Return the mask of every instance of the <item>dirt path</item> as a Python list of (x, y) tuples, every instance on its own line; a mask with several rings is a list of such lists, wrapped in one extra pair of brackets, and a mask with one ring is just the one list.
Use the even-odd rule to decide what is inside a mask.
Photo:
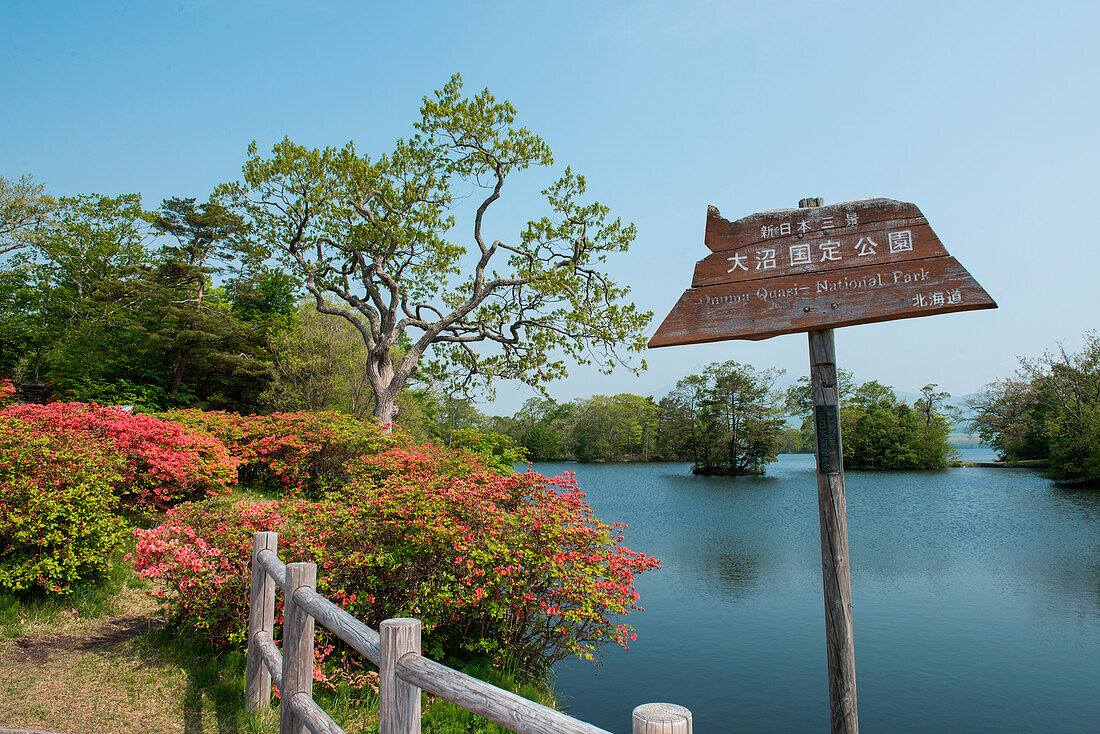
[(128, 589), (118, 614), (89, 624), (86, 620), (73, 620), (48, 635), (0, 641), (0, 732), (30, 730), (76, 734), (206, 734), (238, 734), (237, 722), (228, 716), (220, 716), (188, 674), (144, 642), (143, 637), (162, 624), (154, 602), (140, 592)]

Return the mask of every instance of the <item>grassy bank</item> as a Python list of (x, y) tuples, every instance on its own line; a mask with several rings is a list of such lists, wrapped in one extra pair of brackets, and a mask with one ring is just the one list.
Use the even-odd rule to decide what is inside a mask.
[[(262, 716), (247, 713), (243, 704), (245, 659), (243, 651), (217, 652), (166, 620), (149, 592), (156, 591), (123, 561), (125, 548), (114, 553), (107, 578), (62, 598), (27, 597), (0, 591), (0, 728), (27, 728), (79, 734), (115, 733), (150, 734), (275, 734), (278, 730), (278, 700), (274, 698), (272, 711)], [(369, 669), (354, 682), (330, 688), (314, 687), (317, 701), (347, 732), (378, 732), (376, 678)], [(423, 730), (430, 734), (502, 734), (507, 731), (443, 701), (425, 696)], [(518, 683), (514, 677), (489, 668), (466, 671), (545, 704), (553, 705), (553, 695), (543, 686)]]

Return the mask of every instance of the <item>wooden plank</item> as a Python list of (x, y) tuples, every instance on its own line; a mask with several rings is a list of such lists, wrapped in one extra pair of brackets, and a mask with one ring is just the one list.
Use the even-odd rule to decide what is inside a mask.
[(423, 690), (452, 702), (463, 708), (519, 734), (611, 734), (604, 730), (455, 670), (422, 656), (409, 654), (399, 659), (396, 666), (397, 676)]
[(262, 630), (254, 638), (257, 644), (257, 649), (262, 659), (263, 664), (277, 687), (282, 691), (282, 656), (270, 633)]
[(284, 685), (281, 691), (283, 704), (280, 708), (280, 734), (307, 734), (307, 725), (297, 717), (291, 707), (284, 704), (300, 694), (308, 698), (312, 697), (314, 653), (314, 621), (307, 611), (301, 608), (295, 597), (295, 592), (302, 587), (314, 588), (316, 579), (316, 565), (312, 563), (286, 563), (286, 583), (284, 588), (283, 669), (282, 677)]
[(309, 696), (300, 693), (289, 699), (289, 706), (298, 721), (302, 722), (312, 734), (345, 734), (344, 730)]
[(326, 628), (334, 633), (345, 642), (376, 665), (380, 665), (380, 637), (378, 633), (329, 600), (312, 589), (302, 588), (296, 595), (296, 599), (305, 610)]
[(285, 589), (286, 583), (286, 565), (277, 556), (275, 550), (271, 549), (263, 549), (257, 555), (257, 559), (261, 564), (280, 589)]
[(777, 238), (711, 254), (697, 263), (691, 287), (746, 281), (790, 275), (820, 273), (870, 265), (882, 265), (949, 255), (924, 217), (893, 219), (868, 223), (838, 231), (817, 231)]
[(419, 657), (421, 650), (421, 622), (414, 618), (385, 619), (380, 625), (381, 651), (379, 694), (379, 734), (421, 734), (421, 698), (419, 688), (414, 684), (400, 678), (396, 671), (397, 662), (404, 656)]
[(268, 551), (273, 554), (277, 554), (278, 534), (274, 532), (255, 532), (253, 538), (249, 619), (249, 633), (246, 662), (246, 710), (253, 712), (270, 709), (271, 685), (271, 675), (262, 664), (260, 652), (257, 647), (256, 636), (261, 632), (266, 632), (270, 638), (274, 628), (274, 606), (276, 585), (259, 558), (262, 551)]
[(833, 330), (809, 332), (810, 377), (817, 436), (817, 477), (824, 606), (825, 610), (827, 659), (830, 697), (831, 734), (858, 734), (858, 728), (851, 590), (842, 446), (839, 419), (838, 387)]
[(914, 204), (878, 197), (845, 202), (819, 207), (770, 210), (756, 213), (731, 222), (724, 219), (716, 207), (709, 206), (704, 242), (712, 252), (732, 250), (782, 237), (826, 231), (840, 235), (847, 229), (871, 223), (895, 219), (923, 219), (923, 215)]
[(994, 307), (996, 303), (952, 256), (876, 266), (867, 266), (826, 273), (794, 275), (744, 283), (733, 283), (689, 289), (685, 292), (649, 342), (650, 347), (710, 342), (728, 339), (763, 339), (783, 334)]
[(632, 716), (632, 734), (692, 734), (692, 716), (690, 711), (682, 706), (666, 703), (650, 703), (635, 707)]

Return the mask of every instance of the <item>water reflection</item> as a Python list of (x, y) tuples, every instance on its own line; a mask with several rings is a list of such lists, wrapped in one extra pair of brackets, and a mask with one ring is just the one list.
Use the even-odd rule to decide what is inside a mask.
[[(685, 559), (691, 567), (688, 577), (697, 594), (710, 596), (733, 602), (751, 593), (753, 587), (760, 577), (762, 564), (758, 554), (743, 538), (735, 537), (705, 539), (695, 554), (685, 554)], [(684, 542), (692, 542), (686, 537)]]
[[(969, 468), (930, 473), (849, 472), (847, 486), (861, 720), (868, 731), (1094, 731), (1100, 713), (1100, 573), (1100, 491), (1056, 485), (1030, 470)], [(540, 465), (543, 474), (573, 469), (598, 517), (628, 523), (626, 545), (663, 558), (664, 569), (638, 578), (645, 612), (629, 619), (640, 635), (629, 653), (609, 651), (602, 669), (567, 663), (557, 668), (559, 690), (574, 714), (612, 731), (625, 730), (631, 707), (648, 700), (672, 700), (690, 707), (700, 731), (805, 731), (826, 729), (826, 695), (816, 483), (812, 456), (783, 456), (765, 478), (691, 477), (687, 465)]]

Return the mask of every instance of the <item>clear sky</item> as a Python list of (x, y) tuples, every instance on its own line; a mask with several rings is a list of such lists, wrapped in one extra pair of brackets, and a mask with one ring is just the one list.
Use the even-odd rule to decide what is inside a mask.
[[(250, 140), (265, 150), (285, 135), (302, 144), (336, 147), (352, 139), (362, 151), (379, 153), (411, 131), (421, 99), (460, 71), (469, 93), (485, 87), (516, 105), (522, 122), (548, 140), (558, 162), (586, 174), (590, 192), (639, 229), (632, 252), (609, 263), (616, 280), (631, 286), (637, 304), (656, 313), (650, 333), (690, 282), (695, 261), (708, 254), (702, 239), (707, 203), (731, 219), (821, 195), (828, 203), (879, 195), (918, 204), (947, 248), (999, 303), (999, 309), (844, 328), (836, 333), (838, 365), (910, 392), (931, 381), (958, 395), (1013, 372), (1017, 355), (1036, 356), (1059, 343), (1076, 350), (1083, 332), (1100, 326), (1100, 246), (1094, 225), (1100, 164), (1100, 2), (973, 2), (438, 2), (56, 2), (5, 0), (0, 5), (0, 176), (32, 174), (54, 194), (140, 192), (151, 209), (167, 196), (206, 196), (220, 182), (237, 178)], [(730, 359), (786, 369), (789, 380), (808, 372), (806, 336), (799, 334), (758, 342), (739, 341), (651, 350), (645, 375), (604, 377), (582, 368), (550, 390), (561, 400), (601, 393), (659, 391), (707, 362)], [(491, 237), (514, 239), (519, 216), (543, 214), (518, 195), (489, 226)], [(510, 413), (532, 392), (503, 386), (493, 410)], [(517, 180), (515, 194), (547, 184), (545, 176)]]

